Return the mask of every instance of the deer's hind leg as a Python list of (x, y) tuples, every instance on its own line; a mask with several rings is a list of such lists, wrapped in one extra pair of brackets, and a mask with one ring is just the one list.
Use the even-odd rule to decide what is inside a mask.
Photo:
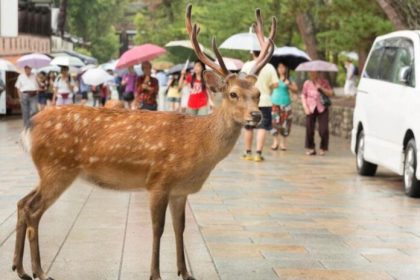
[[(74, 170), (66, 170), (66, 172), (57, 172), (58, 170), (54, 172), (50, 172), (46, 175), (40, 174), (41, 178), (39, 186), (34, 192), (22, 205), (28, 238), (30, 245), (32, 270), (34, 279), (38, 277), (41, 280), (53, 280), (44, 273), (41, 264), (38, 230), (40, 220), (43, 214), (71, 184), (78, 175), (78, 171)], [(59, 169), (56, 166), (55, 169)], [(23, 248), (21, 250), (23, 254)]]
[(27, 195), (18, 202), (17, 207), (17, 216), (16, 235), (15, 250), (13, 262), (12, 270), (17, 272), (19, 278), (26, 280), (32, 279), (25, 271), (23, 267), (23, 258), (25, 242), (27, 226), (24, 210), (24, 207), (27, 201), (31, 199), (36, 193), (36, 190), (33, 190)]
[(182, 276), (183, 280), (195, 280), (195, 278), (190, 275), (187, 270), (186, 261), (185, 263), (184, 241), (183, 237), (185, 226), (185, 211), (187, 199), (187, 196), (171, 196), (169, 200), (169, 204), (171, 212), (174, 231), (175, 232), (176, 244), (177, 261), (178, 271), (178, 275)]

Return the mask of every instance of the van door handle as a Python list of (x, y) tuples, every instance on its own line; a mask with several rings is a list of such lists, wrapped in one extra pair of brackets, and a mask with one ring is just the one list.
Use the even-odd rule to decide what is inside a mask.
[(368, 91), (362, 90), (357, 90), (357, 94), (358, 93), (368, 94)]

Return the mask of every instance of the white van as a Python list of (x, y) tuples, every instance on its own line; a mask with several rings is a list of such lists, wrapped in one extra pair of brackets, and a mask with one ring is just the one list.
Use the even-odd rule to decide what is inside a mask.
[(420, 197), (420, 169), (417, 164), (420, 157), (420, 31), (399, 31), (376, 38), (364, 67), (358, 87), (353, 123), (351, 149), (356, 155), (356, 162), (358, 173), (365, 176), (374, 176), (378, 165), (383, 166), (399, 174), (404, 176), (404, 186), (406, 194), (412, 197)]

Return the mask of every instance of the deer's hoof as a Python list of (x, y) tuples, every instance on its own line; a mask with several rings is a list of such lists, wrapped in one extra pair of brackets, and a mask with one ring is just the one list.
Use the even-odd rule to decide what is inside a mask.
[(18, 275), (20, 279), (25, 280), (32, 280), (32, 276), (31, 278), (28, 274), (25, 273), (21, 275)]
[(188, 278), (184, 278), (184, 280), (195, 280), (195, 278), (191, 276), (186, 277)]

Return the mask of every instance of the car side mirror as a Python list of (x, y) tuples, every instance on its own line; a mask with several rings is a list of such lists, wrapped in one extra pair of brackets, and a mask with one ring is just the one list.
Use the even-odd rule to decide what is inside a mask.
[(411, 67), (409, 66), (405, 66), (401, 68), (399, 72), (399, 82), (406, 84), (410, 81), (409, 80), (411, 72)]

